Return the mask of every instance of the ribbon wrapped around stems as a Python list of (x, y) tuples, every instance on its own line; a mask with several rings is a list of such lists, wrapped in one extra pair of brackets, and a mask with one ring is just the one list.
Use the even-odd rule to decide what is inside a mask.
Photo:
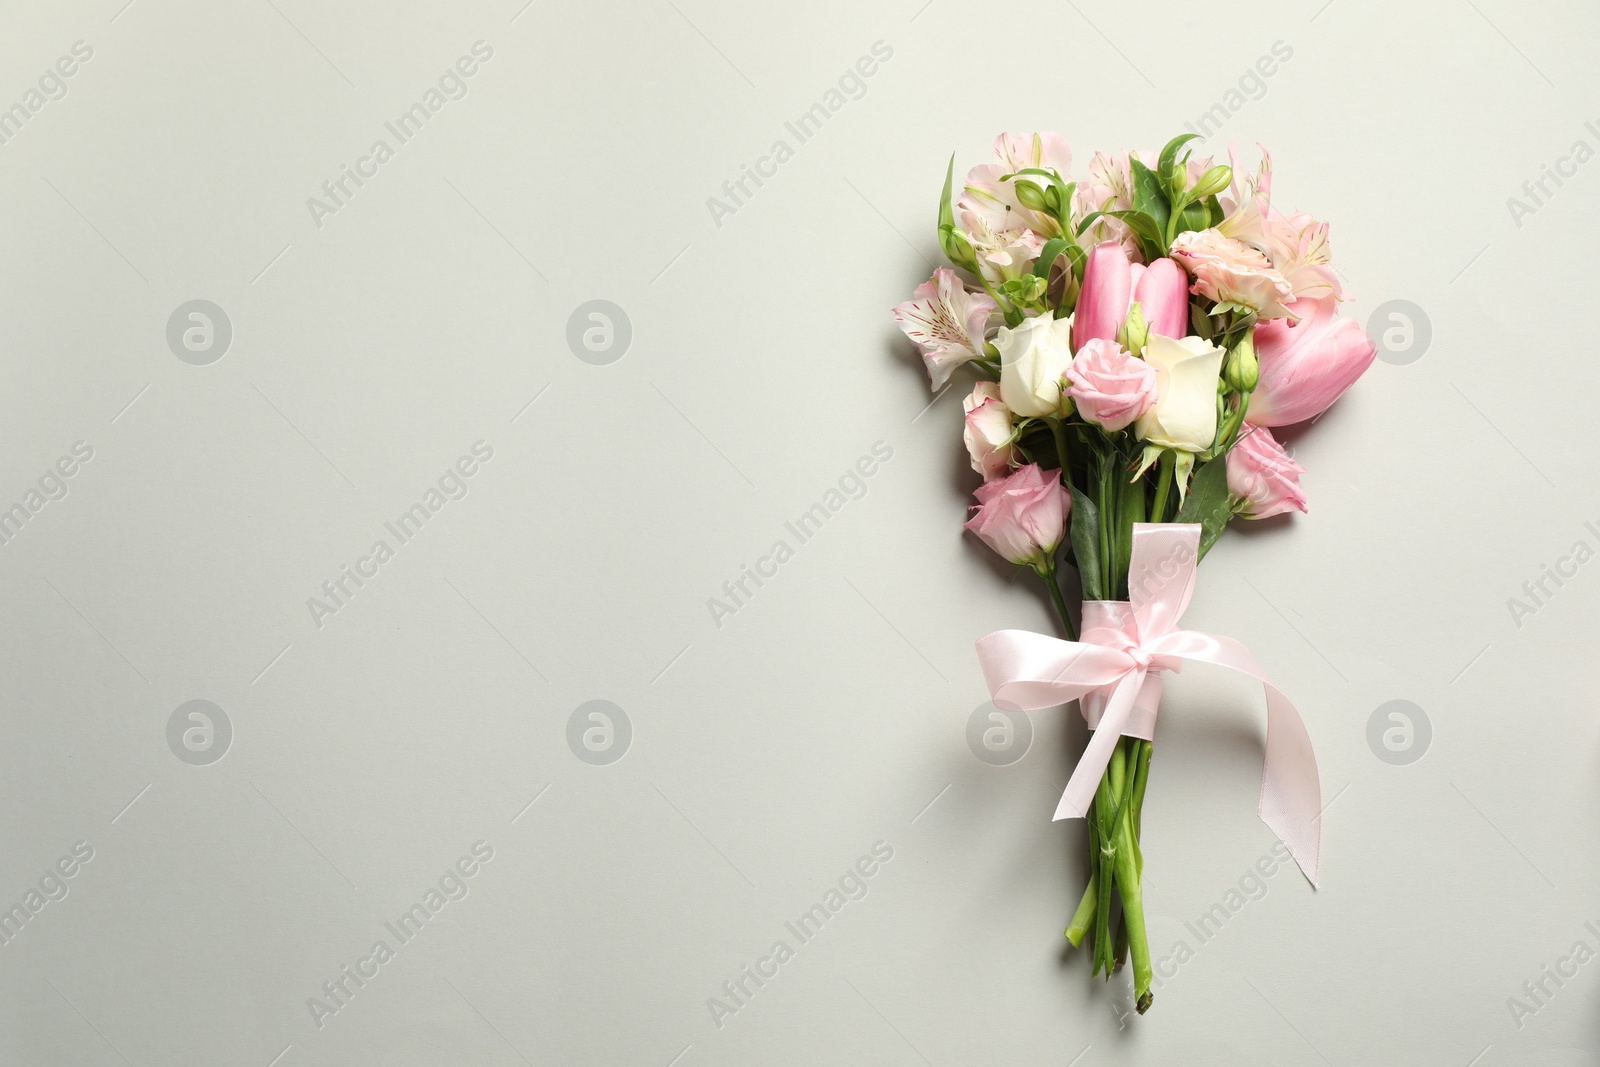
[(1265, 689), (1268, 723), (1259, 807), (1260, 818), (1278, 835), (1312, 884), (1316, 885), (1320, 844), (1320, 780), (1310, 737), (1298, 712), (1242, 644), (1230, 638), (1176, 628), (1193, 592), (1201, 528), (1198, 524), (1136, 523), (1133, 528), (1128, 580), (1129, 602), (1085, 602), (1082, 641), (1072, 642), (1022, 630), (996, 631), (977, 641), (978, 657), (995, 705), (1007, 710), (1038, 710), (1078, 700), (1094, 733), (1069, 780), (1054, 819), (1085, 817), (1120, 736), (1152, 738), (1161, 691), (1161, 671), (1178, 671), (1185, 660), (1220, 665), (1260, 681)]

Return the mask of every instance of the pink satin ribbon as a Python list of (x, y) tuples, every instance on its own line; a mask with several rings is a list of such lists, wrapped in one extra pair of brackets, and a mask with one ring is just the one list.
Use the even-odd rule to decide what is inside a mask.
[(1082, 641), (1072, 642), (1022, 630), (996, 631), (977, 641), (979, 660), (995, 705), (1007, 710), (1038, 710), (1078, 700), (1094, 733), (1068, 782), (1054, 819), (1085, 817), (1119, 736), (1152, 738), (1162, 686), (1159, 671), (1177, 671), (1185, 659), (1225, 667), (1260, 681), (1265, 689), (1268, 723), (1259, 807), (1260, 818), (1278, 835), (1312, 884), (1316, 885), (1320, 844), (1320, 780), (1310, 737), (1298, 712), (1242, 644), (1232, 639), (1176, 627), (1194, 590), (1200, 530), (1199, 524), (1133, 524), (1128, 602), (1085, 602)]

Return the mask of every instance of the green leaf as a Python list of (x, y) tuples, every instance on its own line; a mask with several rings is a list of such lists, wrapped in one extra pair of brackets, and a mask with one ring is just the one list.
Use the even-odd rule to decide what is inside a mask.
[(1198, 231), (1206, 229), (1211, 225), (1207, 208), (1201, 203), (1188, 203), (1180, 213), (1179, 221), (1174, 234), (1189, 231)]
[(1170, 204), (1156, 174), (1138, 160), (1133, 158), (1130, 163), (1133, 178), (1132, 201), (1134, 210), (1145, 213), (1155, 222), (1162, 253), (1166, 251), (1164, 237), (1170, 216)]
[(1219, 536), (1232, 516), (1231, 500), (1228, 492), (1225, 456), (1220, 455), (1199, 466), (1194, 475), (1183, 504), (1175, 520), (1182, 523), (1196, 522), (1202, 527), (1199, 545), (1199, 559), (1203, 557)]
[(1180, 148), (1190, 140), (1197, 138), (1198, 134), (1188, 133), (1173, 137), (1161, 151), (1156, 172), (1163, 174), (1167, 171), (1171, 163), (1175, 161)]
[(1050, 180), (1051, 184), (1058, 188), (1066, 188), (1062, 178), (1056, 171), (1038, 168), (1025, 168), (1013, 173), (1001, 176), (1000, 181), (1010, 181), (1022, 176), (1032, 175), (1045, 177)]
[(1206, 199), (1205, 205), (1208, 215), (1208, 228), (1214, 227), (1220, 224), (1224, 218), (1224, 212), (1216, 197), (1212, 196)]
[(1119, 219), (1125, 223), (1143, 240), (1160, 244), (1162, 239), (1162, 234), (1158, 227), (1156, 220), (1146, 213), (1135, 210), (1096, 211), (1086, 216), (1079, 225), (1078, 232), (1079, 237), (1101, 216)]
[(1045, 243), (1032, 271), (1034, 275), (1040, 278), (1048, 279), (1050, 270), (1057, 258), (1071, 243), (1066, 237), (1057, 237), (1050, 240)]
[(952, 199), (954, 152), (950, 158), (942, 191), (938, 219), (938, 226), (941, 234), (954, 227)]
[(1068, 485), (1072, 501), (1070, 521), (1070, 538), (1083, 592), (1085, 599), (1106, 599), (1102, 586), (1102, 572), (1100, 558), (1100, 536), (1098, 510), (1092, 499), (1073, 485)]
[(1081, 282), (1088, 254), (1078, 244), (1071, 244), (1065, 249), (1072, 266), (1073, 272), (1077, 280)]
[(952, 263), (975, 273), (978, 269), (970, 244), (964, 234), (957, 229), (954, 222), (951, 196), (953, 183), (954, 154), (952, 154), (942, 192), (938, 220), (938, 237), (941, 249)]

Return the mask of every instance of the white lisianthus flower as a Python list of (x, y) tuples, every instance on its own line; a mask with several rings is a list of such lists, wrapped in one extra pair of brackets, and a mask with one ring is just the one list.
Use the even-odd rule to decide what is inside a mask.
[(1223, 349), (1195, 335), (1178, 339), (1153, 335), (1147, 341), (1143, 357), (1157, 372), (1157, 400), (1135, 423), (1135, 436), (1149, 444), (1184, 452), (1197, 453), (1212, 447), (1217, 427), (1217, 384), (1225, 354)]
[(1071, 318), (1055, 319), (1046, 314), (1027, 319), (1015, 327), (1001, 328), (993, 343), (1001, 355), (1000, 395), (1006, 407), (1018, 416), (1032, 417), (1060, 414), (1063, 406), (1062, 381), (1072, 360), (1070, 345)]

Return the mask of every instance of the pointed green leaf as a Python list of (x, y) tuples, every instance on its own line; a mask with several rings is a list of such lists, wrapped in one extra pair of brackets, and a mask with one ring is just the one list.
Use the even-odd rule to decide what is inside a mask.
[(1195, 472), (1183, 504), (1176, 517), (1176, 522), (1196, 522), (1202, 526), (1198, 555), (1203, 558), (1233, 516), (1227, 485), (1226, 457), (1220, 455), (1202, 464)]
[(1073, 485), (1068, 485), (1072, 501), (1070, 521), (1070, 539), (1083, 593), (1085, 599), (1107, 599), (1102, 587), (1102, 571), (1100, 557), (1100, 535), (1098, 511), (1092, 499)]
[(1163, 255), (1165, 251), (1164, 237), (1170, 216), (1170, 204), (1157, 176), (1136, 158), (1130, 162), (1133, 180), (1132, 199), (1134, 210), (1145, 213), (1155, 222), (1157, 229), (1157, 240), (1161, 242)]
[(1067, 238), (1057, 237), (1050, 240), (1045, 243), (1038, 258), (1031, 272), (1037, 277), (1048, 279), (1050, 270), (1058, 256), (1062, 254), (1071, 242)]
[(1178, 151), (1185, 143), (1198, 137), (1198, 134), (1188, 133), (1173, 137), (1161, 151), (1158, 162), (1157, 173), (1165, 173), (1172, 162), (1176, 160)]

